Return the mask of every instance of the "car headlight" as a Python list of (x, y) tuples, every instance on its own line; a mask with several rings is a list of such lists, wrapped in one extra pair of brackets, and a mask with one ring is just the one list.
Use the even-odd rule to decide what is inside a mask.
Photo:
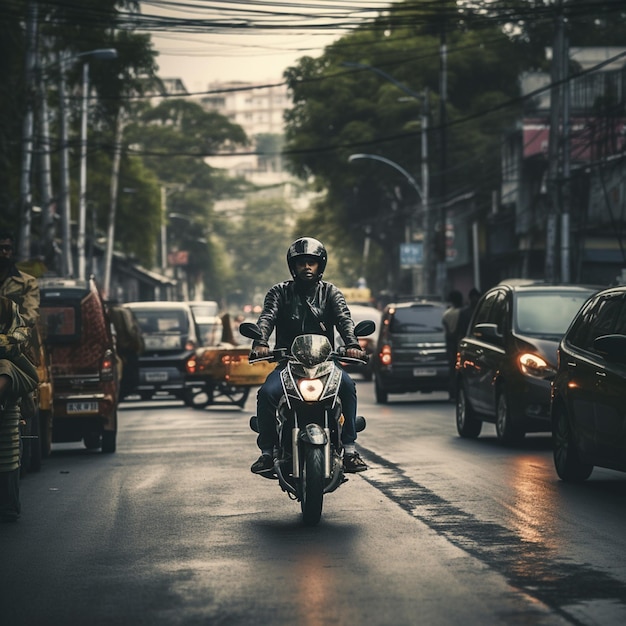
[(319, 399), (323, 391), (324, 385), (320, 379), (302, 379), (298, 381), (298, 388), (304, 401), (309, 402), (314, 402)]
[(518, 359), (521, 371), (526, 375), (544, 379), (553, 377), (556, 373), (556, 370), (541, 357), (537, 354), (531, 353), (524, 353), (519, 356)]

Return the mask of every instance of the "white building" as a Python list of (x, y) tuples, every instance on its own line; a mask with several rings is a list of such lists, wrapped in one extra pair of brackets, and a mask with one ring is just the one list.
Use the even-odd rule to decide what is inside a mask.
[[(213, 157), (206, 160), (211, 166), (229, 171), (234, 175), (244, 176), (255, 184), (265, 185), (286, 182), (289, 178), (284, 171), (282, 159), (279, 154), (282, 147), (284, 132), (284, 113), (291, 105), (286, 85), (281, 80), (269, 80), (256, 83), (239, 81), (213, 82), (208, 85), (208, 94), (201, 97), (200, 102), (207, 110), (216, 111), (242, 127), (252, 144), (249, 148), (241, 150), (238, 156)], [(260, 151), (268, 152), (263, 156), (245, 153)]]

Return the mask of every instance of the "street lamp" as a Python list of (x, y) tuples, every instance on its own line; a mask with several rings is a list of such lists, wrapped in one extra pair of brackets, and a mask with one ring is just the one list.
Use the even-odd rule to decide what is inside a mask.
[[(352, 62), (343, 62), (342, 66), (370, 71), (379, 75), (386, 79), (412, 98), (422, 102), (420, 122), (421, 130), (421, 188), (417, 185), (412, 176), (397, 164), (377, 155), (360, 155), (363, 158), (372, 158), (384, 162), (402, 172), (418, 193), (422, 204), (424, 240), (423, 261), (424, 280), (427, 293), (434, 293), (433, 261), (434, 257), (432, 228), (433, 224), (430, 207), (428, 156), (428, 142), (427, 138), (428, 126), (428, 89), (424, 89), (422, 94), (417, 93), (398, 81), (392, 76), (380, 69), (369, 65)], [(359, 155), (352, 155), (350, 159)]]
[[(77, 244), (78, 268), (78, 278), (82, 280), (86, 279), (86, 263), (85, 254), (86, 232), (86, 191), (87, 169), (87, 121), (89, 90), (89, 60), (84, 60), (82, 71), (81, 129), (80, 174), (79, 209), (78, 231)], [(111, 60), (117, 58), (117, 51), (111, 47), (106, 49), (97, 49), (77, 54), (74, 59), (89, 57), (104, 60)]]

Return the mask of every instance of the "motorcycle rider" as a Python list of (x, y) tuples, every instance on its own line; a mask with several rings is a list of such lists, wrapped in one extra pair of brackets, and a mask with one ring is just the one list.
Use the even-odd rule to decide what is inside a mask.
[[(268, 340), (272, 332), (276, 332), (275, 349), (290, 348), (295, 337), (301, 334), (310, 333), (326, 335), (333, 346), (335, 326), (346, 346), (346, 357), (364, 359), (365, 353), (361, 350), (354, 332), (354, 323), (342, 292), (333, 284), (322, 280), (327, 261), (327, 251), (320, 241), (311, 237), (302, 237), (293, 242), (287, 252), (287, 263), (293, 279), (274, 285), (266, 294), (263, 308), (257, 322), (264, 338), (253, 342), (251, 358), (269, 355)], [(280, 372), (284, 366), (279, 366), (269, 374), (257, 395), (258, 438), (257, 444), (262, 453), (251, 467), (252, 473), (263, 473), (273, 469), (273, 447), (278, 443), (275, 416), (278, 404), (283, 394)], [(344, 471), (354, 473), (366, 470), (367, 466), (356, 451), (356, 412), (357, 406), (356, 385), (344, 370), (339, 395), (342, 405), (345, 421), (342, 432), (342, 442), (344, 449)]]
[(23, 352), (30, 339), (30, 330), (19, 313), (17, 304), (5, 296), (0, 296), (0, 479), (0, 522), (16, 522), (20, 515), (19, 474), (19, 410), (17, 405), (19, 398), (33, 391), (39, 382), (37, 372)]

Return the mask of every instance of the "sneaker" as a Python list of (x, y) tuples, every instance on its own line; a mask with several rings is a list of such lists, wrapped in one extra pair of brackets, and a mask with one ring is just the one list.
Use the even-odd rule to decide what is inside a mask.
[(273, 469), (274, 465), (273, 458), (268, 454), (262, 454), (255, 463), (252, 464), (251, 468), (251, 472), (256, 474), (266, 472)]
[(364, 471), (368, 469), (367, 465), (365, 463), (361, 458), (357, 452), (351, 454), (345, 454), (343, 459), (344, 471), (347, 473), (356, 473)]

